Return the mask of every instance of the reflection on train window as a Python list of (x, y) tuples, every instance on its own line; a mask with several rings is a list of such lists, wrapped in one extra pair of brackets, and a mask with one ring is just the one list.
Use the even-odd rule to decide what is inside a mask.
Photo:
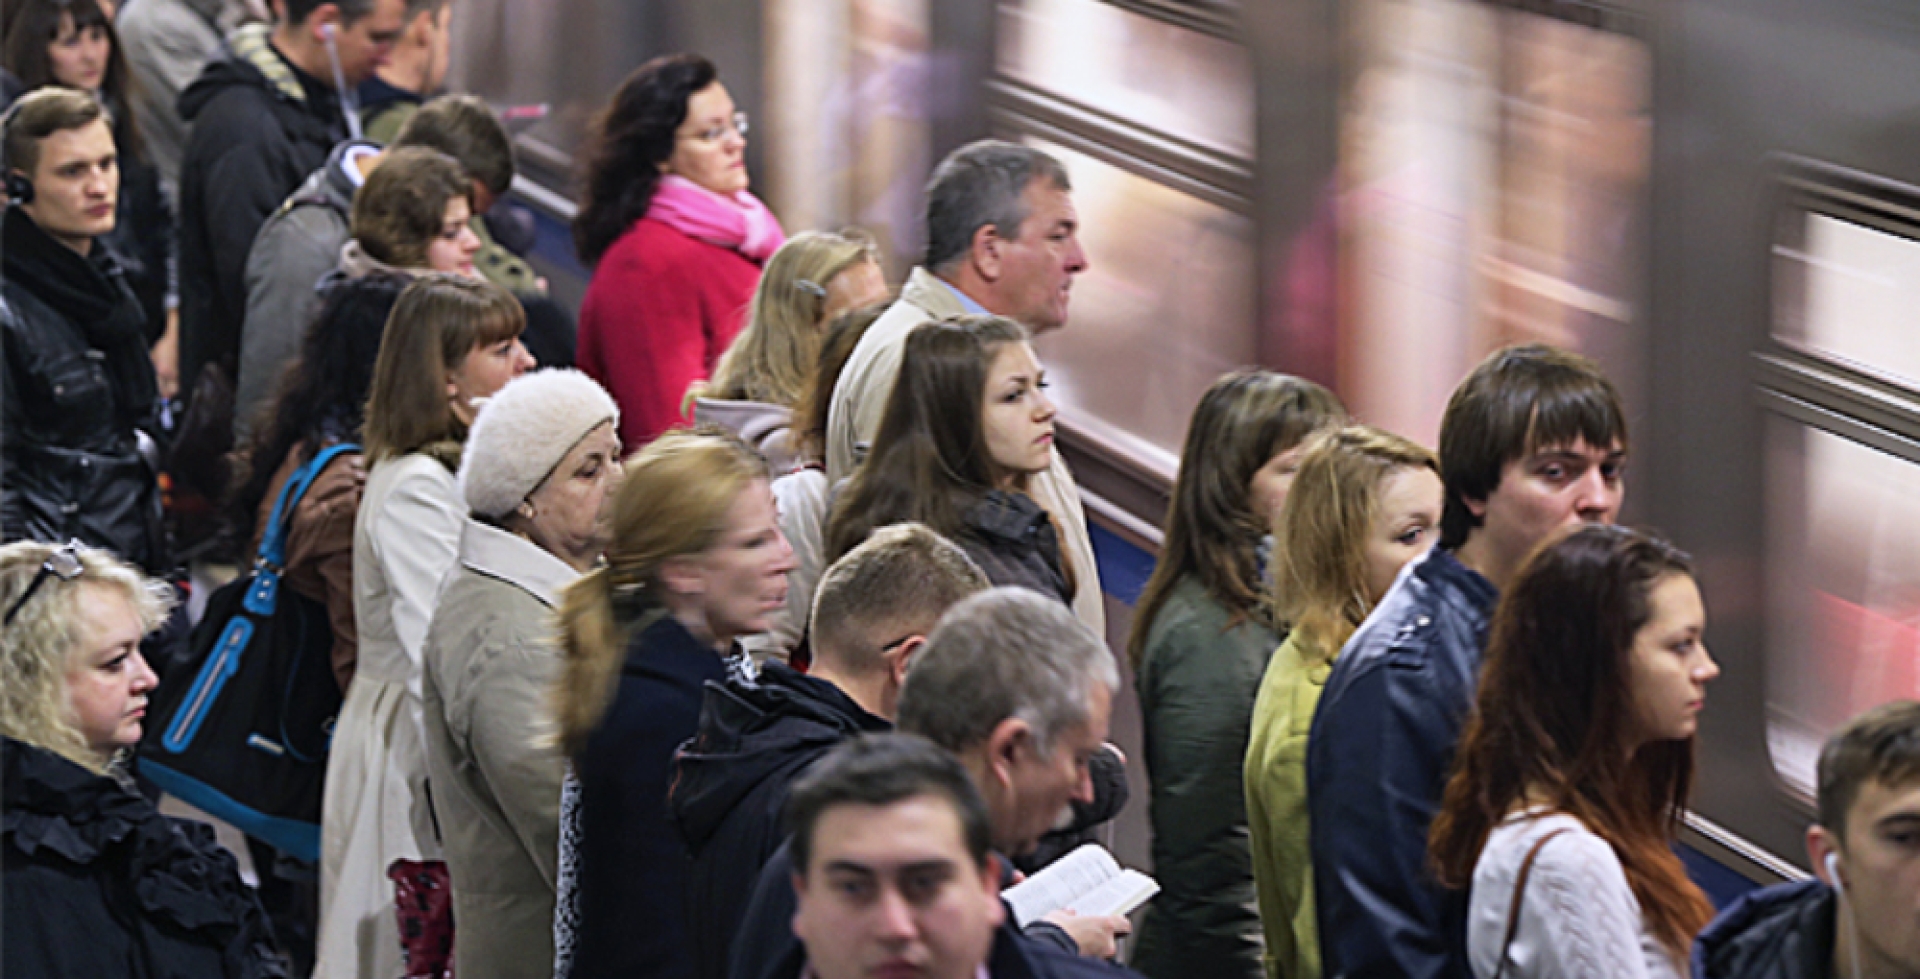
[(1767, 444), (1768, 574), (1767, 668), (1768, 744), (1775, 769), (1785, 784), (1811, 800), (1818, 749), (1825, 737), (1848, 718), (1869, 707), (1899, 697), (1920, 697), (1920, 466), (1827, 432), (1778, 417), (1770, 419)]
[(1057, 156), (1068, 169), (1090, 269), (1075, 280), (1068, 327), (1041, 337), (1036, 345), (1068, 420), (1169, 476), (1174, 472), (1188, 415), (1208, 385), (1221, 373), (1255, 362), (1253, 228), (1250, 219), (1059, 146), (1031, 139), (1026, 142)]
[(1432, 442), (1450, 386), (1487, 352), (1504, 344), (1538, 341), (1578, 350), (1599, 359), (1631, 405), (1639, 402), (1639, 366), (1646, 188), (1650, 159), (1650, 51), (1641, 39), (1531, 13), (1463, 0), (1360, 0), (1352, 5), (1353, 70), (1342, 100), (1340, 188), (1346, 311), (1340, 380), (1363, 418)]
[(1806, 212), (1773, 251), (1778, 294), (1774, 332), (1780, 341), (1910, 387), (1920, 387), (1920, 347), (1913, 340), (1920, 332), (1920, 242), (1824, 214)]
[(1003, 0), (999, 8), (999, 70), (1008, 78), (1158, 131), (1247, 159), (1253, 157), (1254, 129), (1253, 83), (1249, 53), (1238, 44), (1165, 23), (1095, 0)]

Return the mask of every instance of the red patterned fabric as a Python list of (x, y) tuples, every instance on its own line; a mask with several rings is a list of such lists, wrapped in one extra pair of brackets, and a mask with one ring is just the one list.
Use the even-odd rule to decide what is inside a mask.
[(453, 947), (454, 925), (450, 880), (446, 864), (441, 861), (396, 860), (388, 867), (388, 876), (394, 883), (399, 932), (407, 965), (406, 979), (454, 979)]

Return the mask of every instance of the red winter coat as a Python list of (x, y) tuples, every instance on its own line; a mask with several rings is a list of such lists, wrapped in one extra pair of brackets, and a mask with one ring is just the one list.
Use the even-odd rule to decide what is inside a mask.
[(732, 250), (697, 240), (653, 219), (644, 217), (632, 226), (601, 256), (580, 308), (577, 365), (606, 388), (621, 408), (621, 438), (628, 451), (639, 448), (667, 429), (687, 421), (680, 408), (689, 385), (706, 378), (744, 324), (747, 308), (761, 272), (759, 265)]

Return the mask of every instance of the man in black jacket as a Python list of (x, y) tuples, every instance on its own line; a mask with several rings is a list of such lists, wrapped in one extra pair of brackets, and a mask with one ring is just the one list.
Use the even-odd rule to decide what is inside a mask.
[(948, 606), (990, 586), (986, 577), (957, 546), (920, 524), (902, 524), (881, 529), (826, 570), (816, 594), (812, 633), (815, 658), (810, 673), (803, 675), (774, 660), (766, 663), (756, 683), (708, 684), (697, 735), (676, 756), (671, 802), (677, 824), (694, 857), (687, 905), (698, 977), (724, 979), (735, 932), (761, 870), (784, 838), (779, 822), (790, 784), (829, 749), (858, 733), (890, 730), (906, 666)]
[(1920, 702), (1905, 700), (1885, 704), (1856, 717), (1828, 740), (1817, 764), (1818, 823), (1807, 830), (1807, 853), (1820, 879), (1779, 885), (1748, 894), (1732, 905), (1701, 933), (1693, 952), (1692, 975), (1698, 979), (1920, 979)]
[(179, 282), (181, 298), (180, 383), (190, 391), (206, 365), (218, 362), (234, 378), (246, 298), (244, 275), (249, 248), (263, 221), (306, 176), (324, 163), (333, 145), (348, 135), (337, 85), (356, 86), (378, 66), (402, 31), (405, 0), (275, 0), (276, 25), (250, 25), (230, 35), (228, 55), (211, 63), (179, 99), (180, 116), (192, 126), (180, 174)]
[[(916, 657), (900, 690), (899, 730), (924, 736), (957, 757), (985, 801), (990, 815), (990, 840), (1011, 883), (1007, 857), (1031, 852), (1071, 802), (1089, 803), (1095, 799), (1095, 759), (1112, 755), (1104, 746), (1118, 674), (1111, 652), (1062, 603), (1021, 587), (999, 587), (971, 596), (949, 609)], [(763, 869), (737, 934), (729, 969), (732, 979), (797, 979), (806, 956), (792, 930), (797, 897), (791, 878), (799, 865), (788, 846), (776, 852)], [(1023, 929), (1006, 926), (1022, 947), (1104, 960), (1115, 955), (1115, 936), (1131, 929), (1122, 916), (1073, 917), (1057, 911)]]
[(1002, 858), (991, 851), (992, 827), (985, 805), (967, 770), (950, 755), (924, 739), (902, 735), (866, 735), (835, 749), (795, 787), (790, 808), (797, 900), (793, 929), (804, 943), (804, 974), (822, 979), (863, 979), (875, 975), (915, 975), (935, 979), (1061, 979), (1128, 976), (1121, 968), (1023, 940), (1012, 924), (1013, 913), (999, 896)]
[(0, 474), (0, 525), (5, 538), (63, 542), (72, 539), (107, 549), (153, 573), (167, 569), (156, 474), (140, 450), (138, 433), (150, 423), (158, 396), (154, 368), (148, 356), (145, 319), (115, 259), (95, 240), (114, 228), (118, 185), (117, 159), (110, 120), (101, 104), (88, 93), (48, 87), (24, 96), (5, 119), (4, 144), (8, 205), (0, 233), (5, 361), (4, 396), (4, 470)]

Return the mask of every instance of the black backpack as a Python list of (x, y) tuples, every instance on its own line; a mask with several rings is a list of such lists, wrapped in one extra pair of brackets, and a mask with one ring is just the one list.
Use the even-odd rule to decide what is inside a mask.
[(327, 448), (289, 477), (272, 510), (252, 572), (216, 589), (191, 639), (191, 655), (155, 691), (140, 754), (140, 771), (166, 792), (295, 857), (311, 861), (319, 857), (321, 803), (329, 742), (343, 700), (331, 668), (332, 633), (325, 605), (281, 587), (288, 521), (315, 477), (340, 453), (359, 450), (358, 445), (338, 444)]

